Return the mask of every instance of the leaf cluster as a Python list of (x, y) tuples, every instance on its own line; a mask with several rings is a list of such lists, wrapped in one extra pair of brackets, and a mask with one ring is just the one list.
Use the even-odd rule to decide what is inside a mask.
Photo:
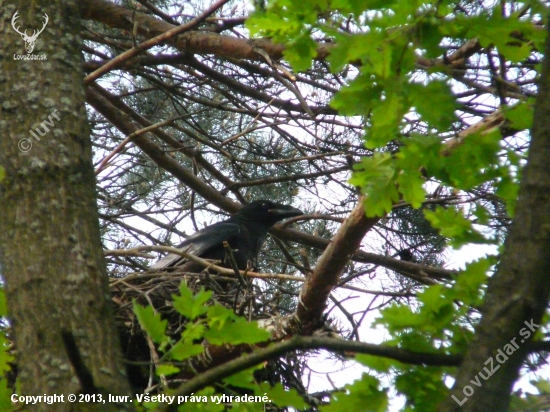
[[(205, 353), (205, 344), (218, 346), (227, 345), (235, 346), (245, 344), (252, 345), (266, 342), (270, 336), (269, 332), (258, 327), (257, 321), (250, 322), (212, 300), (212, 292), (202, 289), (194, 295), (183, 280), (180, 286), (179, 295), (173, 295), (173, 305), (179, 314), (187, 320), (179, 339), (175, 339), (167, 333), (167, 321), (150, 306), (141, 306), (134, 301), (133, 309), (140, 324), (162, 354), (156, 366), (156, 374), (160, 377), (176, 375), (186, 368), (184, 361)], [(260, 367), (256, 367), (236, 373), (214, 386), (224, 394), (267, 396), (271, 402), (281, 407), (290, 406), (301, 409), (307, 406), (302, 398), (295, 389), (284, 388), (280, 383), (273, 385), (256, 381), (254, 372)], [(213, 412), (225, 410), (225, 404), (212, 401), (207, 403), (185, 404), (178, 410), (200, 410)], [(234, 402), (231, 409), (244, 411), (263, 410), (264, 404)], [(215, 393), (214, 387), (207, 387), (196, 393), (196, 396), (206, 396), (210, 400)], [(155, 403), (146, 403), (142, 405), (148, 409), (155, 409)]]

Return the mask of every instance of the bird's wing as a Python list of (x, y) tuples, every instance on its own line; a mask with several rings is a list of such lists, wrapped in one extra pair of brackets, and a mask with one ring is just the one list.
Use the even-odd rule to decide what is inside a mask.
[[(192, 235), (177, 247), (181, 250), (195, 255), (201, 257), (208, 254), (208, 252), (217, 247), (222, 247), (223, 241), (231, 241), (241, 235), (244, 229), (241, 225), (233, 223), (221, 222), (208, 226)], [(186, 260), (183, 257), (175, 254), (169, 254), (152, 265), (150, 269), (159, 269), (176, 266), (181, 262)]]

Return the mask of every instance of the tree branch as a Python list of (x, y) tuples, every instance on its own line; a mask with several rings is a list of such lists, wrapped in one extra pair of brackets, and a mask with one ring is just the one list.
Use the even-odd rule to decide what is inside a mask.
[(300, 294), (298, 305), (295, 315), (295, 319), (305, 333), (312, 331), (317, 327), (331, 292), (337, 284), (345, 267), (359, 246), (366, 233), (378, 222), (379, 218), (367, 218), (364, 209), (364, 197), (360, 197), (356, 206), (349, 216), (342, 224), (332, 240), (319, 259), (312, 274), (308, 276)]
[[(420, 365), (451, 366), (458, 366), (461, 361), (461, 355), (451, 355), (427, 353), (418, 353), (393, 347), (363, 343), (336, 338), (318, 337), (308, 337), (297, 335), (288, 340), (248, 354), (202, 373), (187, 382), (176, 390), (173, 395), (178, 396), (184, 396), (192, 394), (205, 387), (238, 372), (259, 364), (268, 360), (277, 358), (286, 353), (297, 350), (318, 349), (324, 349), (368, 354), (397, 360), (404, 363)], [(177, 411), (177, 403), (163, 407), (159, 411)]]

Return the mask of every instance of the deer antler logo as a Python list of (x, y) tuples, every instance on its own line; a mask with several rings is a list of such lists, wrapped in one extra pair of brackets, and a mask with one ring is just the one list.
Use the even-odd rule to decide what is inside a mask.
[(20, 34), (25, 42), (25, 47), (28, 54), (32, 53), (33, 49), (34, 49), (36, 40), (39, 35), (45, 28), (49, 20), (48, 14), (44, 13), (44, 20), (43, 27), (39, 30), (33, 30), (32, 36), (28, 36), (26, 33), (26, 29), (23, 33), (19, 29), (15, 24), (18, 17), (18, 11), (13, 15), (11, 22), (13, 29), (19, 34)]

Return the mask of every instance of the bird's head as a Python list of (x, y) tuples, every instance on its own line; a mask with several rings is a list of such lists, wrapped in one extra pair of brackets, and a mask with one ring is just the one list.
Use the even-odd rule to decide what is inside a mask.
[(287, 218), (299, 216), (304, 214), (302, 211), (294, 207), (273, 202), (269, 200), (256, 200), (244, 206), (234, 217), (240, 220), (253, 220), (259, 224), (267, 225), (269, 227), (282, 220)]

